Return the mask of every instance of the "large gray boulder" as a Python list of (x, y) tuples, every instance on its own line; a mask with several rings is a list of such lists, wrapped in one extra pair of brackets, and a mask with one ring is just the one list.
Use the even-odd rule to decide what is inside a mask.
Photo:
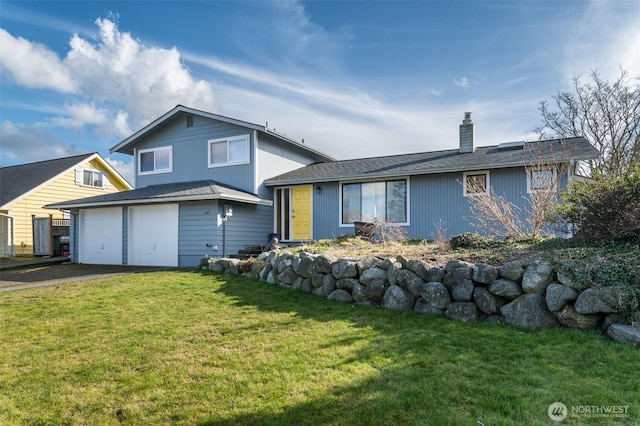
[(312, 276), (311, 279), (312, 286), (315, 288), (321, 287), (323, 285), (324, 279), (324, 278), (326, 275), (318, 273)]
[(397, 279), (399, 274), (401, 270), (403, 270), (402, 264), (399, 262), (395, 262), (388, 268), (387, 273), (387, 278), (389, 282), (390, 285), (397, 285)]
[(550, 283), (546, 289), (545, 299), (547, 304), (548, 309), (552, 312), (556, 312), (566, 305), (568, 302), (573, 301), (578, 297), (578, 293), (571, 288), (561, 284), (557, 283)]
[(536, 261), (530, 264), (525, 271), (522, 280), (522, 288), (525, 293), (543, 294), (548, 284), (552, 281), (554, 272), (552, 264), (550, 262)]
[(349, 278), (353, 278), (358, 276), (358, 271), (357, 262), (345, 260), (339, 260), (332, 264), (332, 273), (336, 279)]
[(277, 280), (281, 283), (285, 284), (286, 285), (292, 285), (298, 276), (293, 270), (292, 266), (287, 266), (281, 273), (277, 275)]
[(617, 342), (631, 345), (637, 348), (640, 348), (640, 328), (630, 325), (617, 324), (613, 324), (608, 328), (607, 333), (613, 340)]
[(437, 309), (444, 310), (451, 302), (450, 294), (446, 288), (442, 283), (438, 282), (428, 282), (421, 285), (420, 290), (421, 295), (424, 300), (431, 306)]
[(454, 302), (449, 305), (445, 311), (445, 317), (456, 320), (468, 322), (474, 322), (478, 320), (478, 312), (477, 308), (475, 304), (471, 302)]
[(472, 278), (476, 282), (482, 284), (489, 285), (498, 278), (498, 269), (493, 266), (485, 264), (477, 264), (474, 268)]
[(298, 265), (298, 269), (297, 273), (305, 278), (311, 278), (315, 273), (315, 260), (311, 257), (304, 257), (299, 260)]
[(463, 301), (468, 302), (472, 300), (473, 296), (473, 292), (475, 287), (472, 280), (467, 279), (463, 279), (465, 280), (460, 280), (453, 283), (451, 289), (451, 296), (453, 300), (458, 301)]
[(366, 285), (376, 279), (387, 279), (388, 271), (381, 268), (374, 267), (364, 270), (360, 273), (359, 282)]
[(407, 269), (402, 269), (398, 275), (397, 280), (397, 285), (408, 291), (416, 298), (421, 297), (420, 287), (424, 282), (421, 278), (414, 273)]
[(351, 292), (352, 297), (355, 302), (359, 302), (363, 301), (367, 299), (364, 293), (366, 286), (362, 284), (356, 284), (353, 288)]
[(573, 305), (566, 305), (558, 311), (555, 314), (559, 322), (566, 327), (576, 328), (586, 330), (595, 328), (600, 319), (600, 314), (581, 314), (576, 311)]
[(517, 283), (521, 282), (525, 271), (520, 261), (512, 261), (507, 263), (506, 263), (499, 268), (499, 275), (504, 278)]
[(353, 299), (350, 293), (345, 290), (340, 289), (336, 289), (327, 296), (327, 299), (332, 301), (336, 301), (349, 303), (353, 302)]
[(427, 277), (427, 272), (430, 267), (428, 263), (418, 259), (407, 260), (405, 268), (412, 272), (419, 277), (424, 281)]
[(514, 326), (531, 329), (537, 329), (547, 327), (551, 327), (557, 325), (557, 320), (553, 314), (547, 310), (545, 300), (542, 295), (529, 293), (520, 296), (510, 303), (503, 306), (500, 311), (504, 317), (504, 321), (506, 325)]
[(454, 282), (462, 280), (470, 280), (472, 277), (473, 269), (469, 268), (457, 268), (445, 274), (442, 281), (446, 288), (451, 288)]
[(327, 253), (316, 256), (314, 260), (314, 267), (317, 272), (327, 274), (332, 273), (332, 264), (337, 261), (337, 258), (330, 254)]
[(577, 312), (583, 314), (606, 313), (611, 313), (616, 311), (606, 303), (603, 299), (612, 301), (614, 296), (612, 288), (607, 288), (599, 289), (589, 288), (580, 293), (575, 302), (575, 308)]
[(374, 257), (370, 257), (370, 258), (363, 259), (358, 261), (357, 263), (359, 274), (361, 274), (366, 270), (373, 268), (377, 268), (381, 264), (381, 260), (378, 258)]
[(434, 268), (429, 268), (426, 275), (424, 279), (425, 282), (442, 282), (443, 278), (446, 273), (444, 269), (442, 268), (436, 267), (432, 267)]
[(504, 299), (491, 293), (487, 288), (483, 287), (476, 287), (473, 292), (473, 298), (474, 302), (479, 310), (485, 314), (490, 315), (497, 314), (499, 310), (505, 303)]
[(387, 281), (382, 279), (376, 279), (366, 285), (363, 294), (367, 300), (371, 300), (376, 302), (380, 302), (388, 285)]
[(455, 259), (447, 262), (444, 269), (447, 273), (452, 271), (456, 269), (472, 269), (474, 268), (474, 264), (468, 262)]
[(338, 289), (342, 289), (351, 292), (353, 289), (355, 285), (360, 284), (357, 278), (341, 278), (336, 281), (336, 286)]
[(489, 287), (489, 291), (494, 294), (511, 300), (516, 298), (523, 294), (522, 289), (519, 284), (513, 281), (506, 279), (496, 279)]
[(437, 308), (433, 306), (423, 298), (421, 296), (416, 302), (414, 306), (414, 311), (423, 314), (437, 315), (440, 316), (444, 315), (445, 310)]
[(384, 295), (382, 299), (381, 306), (384, 308), (398, 310), (413, 310), (415, 304), (416, 298), (410, 293), (406, 290), (396, 285), (392, 285), (386, 290)]

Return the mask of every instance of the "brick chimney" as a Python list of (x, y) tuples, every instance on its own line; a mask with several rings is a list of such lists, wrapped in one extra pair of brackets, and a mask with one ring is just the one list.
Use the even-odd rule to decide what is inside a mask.
[(459, 153), (471, 153), (475, 152), (475, 134), (474, 127), (473, 123), (471, 119), (471, 112), (465, 112), (465, 116), (463, 122), (460, 126), (460, 146)]

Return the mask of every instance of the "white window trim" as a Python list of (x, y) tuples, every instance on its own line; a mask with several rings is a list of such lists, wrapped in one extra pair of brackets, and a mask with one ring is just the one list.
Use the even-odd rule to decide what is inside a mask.
[[(210, 168), (231, 166), (233, 165), (250, 164), (250, 159), (249, 148), (250, 136), (248, 133), (243, 135), (233, 136), (221, 138), (213, 139), (207, 141), (207, 160), (209, 169)], [(229, 150), (229, 140), (238, 140), (243, 138), (245, 142), (245, 160), (240, 161), (230, 162), (228, 158)], [(219, 163), (211, 163), (211, 148), (212, 144), (221, 142), (226, 142), (227, 146), (227, 161)]]
[(547, 187), (543, 188), (532, 188), (532, 172), (548, 171), (552, 171), (552, 178), (553, 184), (551, 187), (551, 192), (557, 192), (558, 182), (558, 177), (557, 168), (553, 166), (540, 168), (530, 169), (526, 169), (527, 177), (527, 193), (530, 194), (546, 191), (548, 189)]
[[(76, 170), (76, 184), (81, 187), (103, 189), (108, 188), (109, 182), (107, 173), (103, 171), (98, 169), (88, 168), (80, 168)], [(100, 173), (102, 176), (102, 186), (88, 185), (84, 184), (84, 171), (89, 171), (93, 173)]]
[[(148, 149), (138, 150), (137, 153), (137, 167), (138, 175), (150, 175), (155, 174), (168, 173), (172, 172), (173, 162), (172, 150), (172, 146), (165, 146), (161, 147), (157, 147)], [(141, 171), (141, 158), (142, 154), (149, 152), (155, 152), (162, 151), (167, 149), (169, 152), (169, 168), (167, 169), (157, 170), (155, 164), (155, 153), (154, 156), (154, 170), (148, 171)]]
[(406, 180), (406, 222), (400, 223), (392, 223), (393, 225), (406, 227), (410, 226), (410, 199), (411, 201), (410, 192), (410, 177), (406, 177), (400, 177), (384, 179), (368, 179), (364, 180), (342, 181), (339, 182), (338, 192), (339, 201), (338, 222), (340, 228), (354, 228), (354, 223), (343, 223), (342, 218), (342, 210), (343, 206), (342, 191), (344, 184), (365, 183), (376, 182), (385, 182), (400, 180)]
[[(491, 186), (490, 179), (490, 170), (480, 170), (482, 171), (463, 172), (463, 196), (465, 197), (485, 195), (489, 195)], [(472, 175), (482, 175), (483, 173), (486, 177), (486, 188), (485, 192), (479, 193), (467, 193), (467, 176)]]

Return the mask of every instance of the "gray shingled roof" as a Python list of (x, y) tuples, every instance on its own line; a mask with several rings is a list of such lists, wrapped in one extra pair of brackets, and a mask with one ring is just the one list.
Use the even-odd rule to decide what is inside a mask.
[(197, 181), (152, 185), (137, 189), (56, 203), (44, 206), (48, 208), (70, 209), (72, 208), (110, 206), (151, 203), (158, 203), (184, 201), (220, 199), (247, 203), (272, 205), (272, 201), (263, 199), (253, 194), (221, 184), (212, 180)]
[(478, 147), (474, 153), (460, 153), (459, 149), (378, 157), (355, 159), (312, 164), (269, 179), (264, 183), (269, 186), (335, 181), (342, 180), (380, 178), (490, 169), (524, 166), (526, 164), (534, 164), (539, 161), (547, 163), (596, 159), (600, 153), (584, 138), (567, 138), (569, 139), (529, 142), (519, 149), (498, 149), (498, 146)]
[(5, 167), (0, 167), (0, 206), (5, 206), (50, 180), (62, 173), (85, 161), (96, 153), (85, 154), (55, 159)]

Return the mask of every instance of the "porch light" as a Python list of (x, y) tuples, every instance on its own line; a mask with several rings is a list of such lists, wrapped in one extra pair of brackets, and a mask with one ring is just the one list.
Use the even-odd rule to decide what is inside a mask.
[(316, 194), (320, 194), (322, 190), (322, 187), (318, 185), (318, 187), (317, 185), (315, 189), (316, 193)]

